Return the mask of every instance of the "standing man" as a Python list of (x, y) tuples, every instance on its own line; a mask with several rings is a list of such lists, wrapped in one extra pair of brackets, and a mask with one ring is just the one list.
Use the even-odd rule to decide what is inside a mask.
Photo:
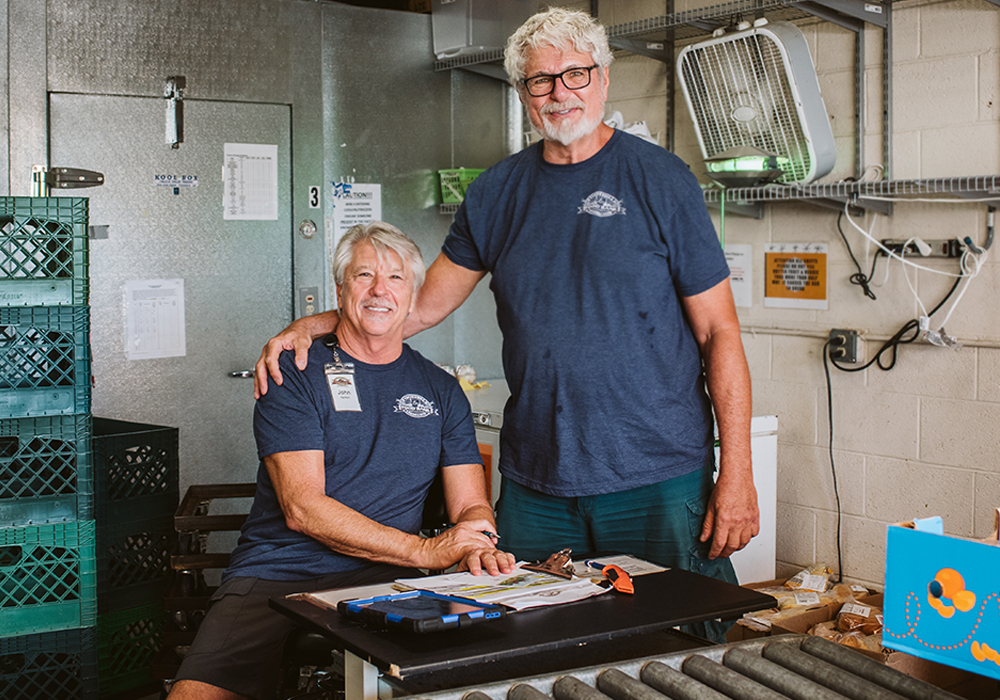
[[(750, 458), (751, 385), (725, 261), (696, 180), (674, 154), (603, 124), (612, 56), (604, 29), (585, 13), (555, 7), (532, 17), (508, 40), (504, 67), (542, 141), (492, 166), (471, 185), (404, 331), (408, 335), (435, 325), (459, 306), (489, 271), (503, 337), (503, 364), (510, 389), (501, 438), (502, 491), (497, 520), (506, 547), (520, 558), (539, 559), (567, 546), (578, 552), (615, 550), (736, 582), (729, 555), (745, 546), (758, 530), (758, 512)], [(336, 323), (335, 311), (297, 321), (269, 343), (257, 365), (257, 394), (267, 391), (267, 373), (282, 381), (275, 359), (282, 349), (294, 349), (300, 367), (312, 337), (328, 332)], [(721, 442), (721, 460), (714, 485), (713, 411)]]
[[(352, 586), (422, 575), (417, 569), (445, 569), (456, 563), (474, 573), (511, 573), (514, 557), (496, 550), (494, 521), (468, 403), (457, 381), (403, 343), (403, 325), (414, 305), (425, 271), (419, 248), (398, 229), (382, 222), (374, 222), (348, 230), (337, 249), (333, 269), (341, 312), (337, 333), (312, 345), (304, 372), (293, 369), (291, 355), (281, 358), (287, 380), (256, 403), (254, 426), (260, 460), (255, 500), (222, 583), (177, 676), (170, 698), (270, 698), (285, 637), (295, 624), (268, 606), (269, 598), (300, 592)], [(446, 505), (454, 526), (433, 539), (418, 536), (427, 491), (440, 470)]]

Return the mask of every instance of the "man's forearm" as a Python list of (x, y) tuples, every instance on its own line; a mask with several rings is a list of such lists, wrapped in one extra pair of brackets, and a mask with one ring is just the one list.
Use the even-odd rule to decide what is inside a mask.
[(305, 504), (290, 527), (317, 540), (332, 550), (348, 556), (400, 566), (413, 567), (422, 565), (414, 556), (420, 551), (420, 537), (378, 523), (333, 499), (322, 495), (312, 503)]
[(735, 469), (750, 472), (750, 429), (752, 406), (750, 376), (738, 330), (734, 330), (717, 334), (702, 348), (709, 394), (712, 401), (719, 432), (720, 446), (720, 476), (724, 469)]
[(330, 310), (316, 314), (299, 318), (289, 325), (289, 329), (294, 328), (308, 334), (311, 338), (315, 339), (326, 335), (335, 331), (339, 323), (339, 312), (336, 310)]

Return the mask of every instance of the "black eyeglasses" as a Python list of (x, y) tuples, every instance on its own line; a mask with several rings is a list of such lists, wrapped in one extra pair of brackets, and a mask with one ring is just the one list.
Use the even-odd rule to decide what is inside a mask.
[(587, 87), (591, 82), (591, 71), (599, 66), (595, 64), (589, 67), (579, 67), (571, 68), (558, 74), (550, 75), (544, 74), (521, 80), (530, 96), (545, 96), (550, 94), (554, 91), (557, 79), (561, 80), (566, 88), (572, 90), (577, 90)]

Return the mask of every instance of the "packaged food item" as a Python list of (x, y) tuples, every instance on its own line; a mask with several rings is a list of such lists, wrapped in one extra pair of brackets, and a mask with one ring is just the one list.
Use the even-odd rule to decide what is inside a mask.
[(822, 593), (828, 590), (833, 572), (829, 567), (824, 564), (814, 564), (813, 566), (803, 570), (793, 576), (786, 581), (784, 586), (789, 589), (809, 590)]
[(860, 604), (852, 598), (843, 604), (837, 616), (837, 629), (842, 632), (858, 631), (865, 635), (871, 635), (882, 630), (882, 610), (872, 606)]

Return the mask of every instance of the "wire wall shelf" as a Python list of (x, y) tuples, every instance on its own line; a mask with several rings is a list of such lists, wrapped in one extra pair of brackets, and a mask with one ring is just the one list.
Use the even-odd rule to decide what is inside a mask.
[[(613, 46), (617, 41), (644, 42), (682, 42), (709, 35), (717, 29), (731, 26), (741, 20), (749, 21), (765, 16), (772, 21), (782, 20), (792, 21), (810, 18), (821, 18), (855, 30), (866, 22), (885, 28), (887, 14), (882, 11), (890, 0), (838, 0), (834, 2), (815, 2), (805, 3), (800, 0), (733, 0), (722, 4), (633, 21), (607, 27), (607, 34)], [(503, 61), (503, 53), (500, 48), (491, 51), (436, 61), (433, 70), (441, 71)]]
[[(757, 187), (733, 188), (725, 190), (725, 208), (734, 213), (761, 219), (765, 202), (804, 201), (841, 210), (847, 204), (860, 209), (869, 209), (891, 215), (892, 199), (951, 196), (974, 202), (981, 202), (995, 206), (1000, 205), (1000, 175), (926, 179), (865, 181), (855, 181), (806, 185), (781, 185)], [(712, 206), (722, 206), (723, 188), (712, 187), (704, 190), (705, 203)]]

